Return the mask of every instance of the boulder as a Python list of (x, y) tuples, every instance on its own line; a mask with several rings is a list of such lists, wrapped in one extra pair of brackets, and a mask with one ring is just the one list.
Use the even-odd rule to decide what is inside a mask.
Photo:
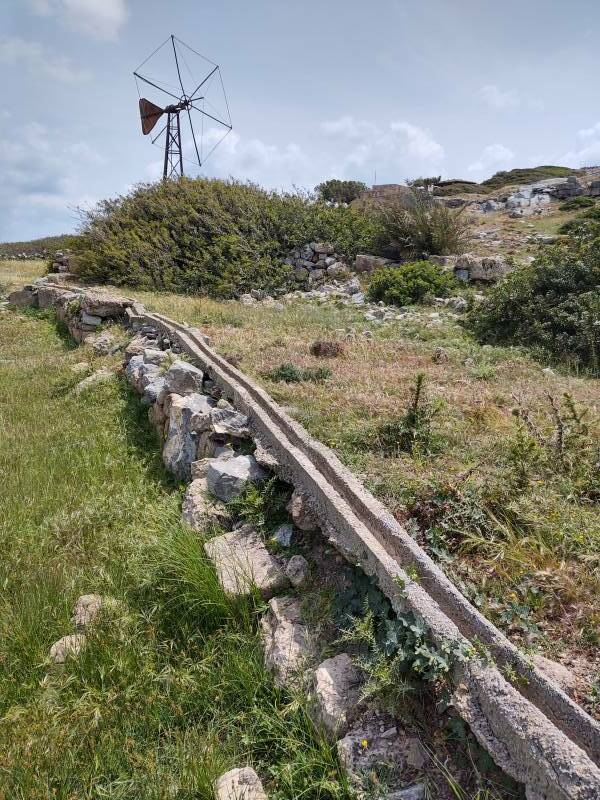
[(390, 259), (372, 255), (364, 254), (358, 254), (355, 259), (354, 268), (356, 272), (371, 272), (378, 268), (387, 266), (392, 263)]
[(144, 387), (142, 401), (146, 404), (150, 405), (158, 402), (159, 399), (165, 390), (166, 384), (165, 378), (159, 375), (153, 377)]
[(166, 385), (168, 392), (184, 396), (197, 392), (202, 392), (202, 388), (203, 372), (191, 363), (182, 360), (178, 360), (173, 363), (165, 374)]
[(268, 800), (268, 797), (256, 772), (251, 767), (235, 768), (222, 775), (215, 783), (215, 792), (216, 800)]
[(78, 630), (82, 630), (87, 626), (93, 622), (100, 612), (103, 600), (102, 596), (95, 594), (87, 594), (79, 597), (76, 602), (73, 613), (72, 620), (73, 624)]
[(307, 496), (295, 489), (291, 498), (286, 507), (286, 509), (291, 516), (296, 527), (303, 531), (310, 532), (315, 531), (319, 528), (316, 516), (312, 510)]
[(342, 653), (321, 663), (317, 668), (314, 675), (314, 701), (313, 712), (317, 723), (321, 725), (326, 733), (331, 736), (344, 736), (348, 729), (350, 724), (357, 715), (360, 697), (361, 674), (352, 662), (350, 655), (346, 653)]
[(228, 458), (236, 456), (232, 445), (228, 442), (225, 442), (210, 431), (204, 431), (199, 434), (197, 441), (197, 459), (218, 458)]
[(145, 348), (143, 351), (144, 362), (147, 364), (152, 364), (158, 366), (162, 365), (164, 361), (168, 359), (171, 355), (169, 351), (165, 351), (153, 348)]
[(276, 685), (283, 686), (298, 678), (302, 672), (306, 676), (306, 666), (316, 658), (316, 648), (308, 628), (303, 621), (299, 599), (290, 597), (279, 597), (270, 600), (268, 611), (261, 619), (262, 641), (266, 666), (273, 673)]
[(287, 579), (273, 556), (269, 553), (257, 532), (250, 525), (211, 539), (204, 544), (207, 555), (213, 563), (221, 586), (228, 593), (236, 595), (246, 595), (251, 593), (255, 586), (266, 600), (289, 586)]
[(278, 544), (283, 547), (289, 547), (292, 541), (294, 530), (294, 526), (290, 524), (283, 524), (278, 527), (275, 532), (273, 537)]
[(17, 306), (38, 306), (38, 300), (37, 291), (31, 288), (26, 287), (21, 290), (14, 291), (9, 294), (7, 299), (9, 304)]
[(207, 481), (209, 490), (222, 501), (227, 502), (239, 496), (249, 482), (255, 482), (266, 479), (268, 475), (267, 471), (263, 469), (252, 455), (242, 455), (231, 458), (222, 458), (216, 459), (210, 463), (207, 473)]
[(310, 566), (307, 560), (302, 555), (296, 554), (290, 559), (286, 567), (286, 575), (294, 588), (298, 589), (305, 585), (310, 575)]
[(104, 319), (109, 318), (118, 318), (124, 315), (125, 308), (129, 307), (134, 303), (130, 299), (114, 295), (96, 294), (88, 293), (82, 296), (82, 300), (81, 305), (82, 311), (90, 315)]
[(469, 275), (471, 281), (479, 280), (482, 281), (497, 281), (506, 275), (510, 270), (510, 266), (502, 256), (494, 256), (492, 257), (485, 257), (480, 259), (471, 267)]
[[(210, 410), (214, 405), (214, 400), (198, 394), (190, 394), (186, 396), (175, 395), (169, 395), (168, 411), (169, 419), (166, 440), (163, 449), (163, 460), (167, 468), (179, 479), (187, 482), (190, 478), (192, 462), (196, 460), (197, 438), (196, 428), (202, 425), (203, 418), (209, 414)], [(166, 404), (164, 413), (168, 413)]]
[(79, 633), (65, 636), (54, 643), (51, 647), (49, 653), (49, 657), (55, 664), (62, 664), (70, 657), (78, 655), (85, 644), (86, 638), (84, 634)]
[(321, 242), (319, 243), (311, 243), (311, 247), (314, 252), (318, 254), (322, 254), (328, 256), (334, 253), (335, 249), (333, 245), (329, 243)]
[(102, 324), (103, 320), (100, 316), (90, 314), (86, 311), (82, 309), (80, 317), (82, 323), (87, 326), (96, 327)]
[(214, 434), (224, 436), (231, 436), (235, 438), (241, 438), (245, 439), (250, 437), (249, 423), (247, 416), (238, 412), (231, 408), (214, 408), (210, 414), (210, 429)]

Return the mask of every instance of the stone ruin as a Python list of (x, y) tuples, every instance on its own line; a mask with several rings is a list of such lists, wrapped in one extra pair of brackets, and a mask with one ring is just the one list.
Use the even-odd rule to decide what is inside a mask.
[(293, 279), (301, 284), (305, 283), (314, 284), (322, 282), (327, 278), (336, 278), (347, 277), (350, 271), (342, 256), (336, 253), (333, 245), (325, 242), (311, 242), (302, 247), (295, 248), (285, 260), (285, 263), (293, 267)]

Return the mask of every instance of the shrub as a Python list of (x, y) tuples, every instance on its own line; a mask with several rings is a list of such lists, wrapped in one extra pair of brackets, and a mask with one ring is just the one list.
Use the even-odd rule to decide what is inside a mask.
[(344, 354), (345, 348), (341, 342), (328, 340), (315, 340), (310, 347), (310, 352), (314, 357), (329, 358), (333, 358)]
[(417, 188), (412, 188), (409, 195), (399, 197), (381, 204), (377, 211), (377, 217), (380, 225), (378, 249), (393, 258), (414, 257), (420, 258), (429, 255), (439, 255), (460, 253), (465, 250), (471, 222), (464, 212), (464, 208), (450, 208), (440, 202), (435, 200), (426, 192)]
[(517, 268), (495, 287), (483, 301), (468, 313), (465, 322), (480, 341), (491, 343), (510, 343), (531, 347), (552, 358), (568, 362), (600, 376), (600, 221), (589, 219), (574, 229), (568, 239), (545, 248), (538, 255), (532, 264)]
[(401, 306), (422, 301), (428, 296), (446, 296), (457, 285), (454, 276), (437, 265), (427, 261), (403, 264), (395, 268), (384, 268), (374, 271), (368, 291), (369, 298), (376, 301), (382, 300), (386, 303)]
[(359, 251), (370, 249), (375, 223), (363, 213), (347, 206), (333, 207), (300, 194), (282, 194), (266, 191), (254, 185), (230, 181), (182, 178), (177, 180), (141, 185), (125, 196), (101, 202), (94, 210), (82, 213), (82, 226), (73, 267), (85, 278), (146, 288), (231, 297), (254, 288), (272, 291), (285, 284), (291, 269), (282, 261), (292, 248), (313, 240), (331, 241), (339, 253), (350, 259)]
[(584, 233), (588, 225), (595, 222), (600, 222), (600, 207), (594, 206), (583, 213), (563, 224), (559, 229), (559, 233), (564, 234), (571, 234)]
[(331, 376), (331, 370), (325, 367), (309, 368), (302, 368), (288, 362), (286, 362), (264, 373), (264, 377), (274, 382), (298, 383), (306, 381), (319, 383), (322, 382)]
[(574, 174), (574, 170), (568, 167), (549, 165), (543, 165), (538, 167), (526, 168), (517, 168), (507, 171), (500, 171), (495, 173), (492, 177), (482, 181), (481, 185), (487, 190), (498, 189), (511, 184), (523, 184), (530, 183), (544, 179), (564, 177)]
[(589, 196), (580, 196), (569, 199), (558, 207), (562, 211), (567, 211), (576, 210), (584, 208), (589, 208), (595, 205), (595, 199)]
[(329, 179), (315, 187), (315, 191), (322, 200), (328, 202), (343, 203), (347, 204), (358, 198), (367, 188), (363, 182), (354, 180)]

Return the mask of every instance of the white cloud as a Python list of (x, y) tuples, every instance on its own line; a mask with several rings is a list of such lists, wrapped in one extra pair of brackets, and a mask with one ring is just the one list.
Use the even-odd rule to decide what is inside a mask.
[(489, 84), (482, 87), (479, 91), (479, 95), (483, 102), (491, 108), (498, 110), (514, 109), (520, 105), (521, 101), (518, 94), (515, 90), (503, 90), (494, 84)]
[(377, 135), (379, 132), (378, 126), (371, 122), (363, 120), (356, 120), (353, 116), (346, 115), (336, 120), (326, 121), (320, 125), (325, 134), (332, 136), (339, 136), (351, 141), (354, 140), (359, 140), (371, 135)]
[(86, 190), (90, 167), (104, 163), (104, 158), (84, 142), (64, 142), (62, 131), (51, 131), (41, 124), (33, 122), (24, 125), (12, 133), (11, 137), (0, 141), (0, 173), (4, 177), (0, 186), (0, 239), (21, 238), (20, 232), (27, 229), (34, 235), (44, 235), (51, 229), (58, 231), (72, 227), (73, 212), (68, 209), (81, 205), (89, 199)]
[(559, 163), (576, 168), (587, 166), (596, 166), (600, 164), (600, 120), (588, 128), (584, 128), (577, 131), (576, 136), (578, 140), (571, 149), (564, 154), (557, 163)]
[[(363, 175), (367, 171), (377, 169), (381, 174), (388, 173), (397, 175), (396, 180), (401, 180), (419, 170), (427, 171), (436, 167), (445, 157), (444, 149), (428, 130), (403, 120), (392, 121), (387, 126), (383, 127), (369, 121), (356, 119), (350, 116), (344, 116), (339, 119), (322, 123), (321, 128), (328, 137), (335, 138), (338, 145), (337, 166), (328, 171), (332, 174), (347, 175), (355, 175), (357, 171)], [(350, 146), (346, 152), (339, 152), (340, 139), (346, 141)]]
[(5, 37), (0, 40), (0, 63), (12, 66), (21, 66), (32, 74), (42, 74), (46, 75), (54, 80), (66, 83), (76, 83), (90, 79), (90, 73), (75, 66), (69, 59), (62, 55), (53, 53), (38, 42), (25, 40), (18, 37)]
[(486, 146), (477, 160), (468, 166), (468, 171), (479, 173), (501, 166), (507, 166), (513, 161), (515, 156), (514, 152), (504, 145), (497, 143)]
[(596, 124), (589, 128), (579, 130), (577, 134), (579, 138), (584, 139), (588, 139), (596, 137), (600, 137), (600, 122), (597, 122)]
[(30, 0), (30, 4), (34, 12), (42, 16), (55, 17), (72, 30), (102, 40), (116, 40), (128, 16), (125, 0)]

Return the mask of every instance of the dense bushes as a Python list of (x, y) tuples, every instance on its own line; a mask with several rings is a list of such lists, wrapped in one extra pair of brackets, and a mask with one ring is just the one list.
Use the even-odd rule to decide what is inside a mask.
[(367, 188), (363, 182), (354, 180), (329, 179), (315, 187), (316, 194), (324, 201), (338, 203), (345, 203), (347, 204), (360, 197)]
[(464, 213), (464, 208), (450, 208), (432, 199), (428, 193), (418, 188), (412, 188), (409, 196), (402, 196), (397, 199), (388, 201), (377, 209), (377, 218), (379, 222), (379, 234), (378, 249), (392, 258), (422, 258), (431, 255), (444, 255), (464, 252), (468, 238), (471, 221)]
[(94, 280), (147, 288), (230, 297), (253, 288), (272, 290), (285, 283), (290, 271), (282, 262), (292, 248), (317, 239), (333, 242), (337, 252), (352, 257), (357, 251), (370, 249), (375, 222), (359, 211), (346, 207), (332, 207), (299, 194), (280, 194), (233, 181), (183, 179), (139, 186), (128, 195), (100, 203), (93, 211), (85, 213), (74, 266), (81, 275)]
[(446, 296), (456, 285), (456, 281), (451, 273), (445, 271), (439, 266), (426, 260), (402, 265), (396, 268), (385, 268), (377, 270), (373, 273), (372, 280), (368, 290), (369, 298), (376, 301), (382, 300), (386, 303), (401, 306), (422, 301), (426, 296)]
[(589, 219), (583, 224), (576, 226), (567, 240), (546, 248), (540, 253), (533, 263), (516, 269), (494, 288), (487, 298), (468, 315), (467, 324), (481, 341), (493, 343), (511, 343), (533, 347), (553, 357), (576, 365), (596, 375), (600, 375), (600, 221)]

